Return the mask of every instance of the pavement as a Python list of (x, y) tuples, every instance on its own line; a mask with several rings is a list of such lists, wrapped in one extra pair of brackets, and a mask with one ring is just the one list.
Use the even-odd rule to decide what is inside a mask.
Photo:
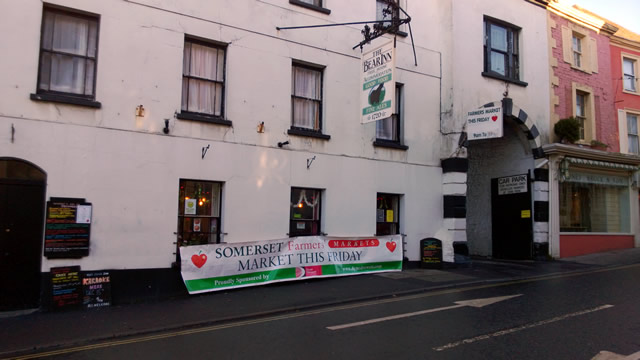
[(60, 312), (36, 311), (32, 312), (0, 313), (0, 359), (41, 351), (46, 351), (133, 336), (149, 335), (170, 330), (179, 330), (307, 310), (341, 304), (449, 289), (540, 278), (636, 264), (640, 264), (640, 247), (549, 261), (502, 261), (489, 259), (475, 258), (465, 267), (441, 269), (407, 269), (400, 272), (393, 272), (287, 282), (223, 291), (146, 303), (119, 305), (104, 308), (75, 310)]

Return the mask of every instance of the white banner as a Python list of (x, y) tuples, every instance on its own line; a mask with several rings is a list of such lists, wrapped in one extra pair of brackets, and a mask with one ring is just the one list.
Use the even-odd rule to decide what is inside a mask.
[(383, 45), (370, 51), (363, 53), (361, 64), (361, 81), (362, 85), (361, 94), (361, 124), (384, 119), (390, 117), (393, 113), (395, 109), (395, 49), (393, 45), (393, 40)]
[(313, 277), (327, 277), (401, 270), (403, 257), (401, 235), (360, 238), (342, 238), (319, 236), (310, 236), (264, 241), (227, 244), (212, 244), (180, 247), (182, 277), (190, 294), (283, 281), (298, 280)]
[(468, 136), (468, 140), (478, 140), (492, 138), (499, 138), (503, 136), (503, 114), (501, 106), (494, 107), (482, 108), (469, 112), (468, 111), (466, 129)]

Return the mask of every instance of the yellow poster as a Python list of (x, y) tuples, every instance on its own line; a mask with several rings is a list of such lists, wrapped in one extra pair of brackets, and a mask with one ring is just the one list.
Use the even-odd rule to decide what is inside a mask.
[(530, 218), (531, 216), (531, 210), (521, 210), (521, 218)]
[(394, 215), (393, 210), (387, 210), (386, 213), (386, 222), (394, 222)]

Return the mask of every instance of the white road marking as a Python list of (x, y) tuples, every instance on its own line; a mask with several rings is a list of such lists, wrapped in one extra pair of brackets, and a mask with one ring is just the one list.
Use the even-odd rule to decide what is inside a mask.
[(432, 348), (437, 351), (441, 351), (454, 348), (460, 345), (468, 344), (483, 340), (510, 334), (520, 331), (544, 325), (574, 317), (606, 309), (613, 307), (613, 305), (603, 305), (598, 307), (573, 313), (567, 314), (549, 319), (513, 328), (496, 332), (491, 334), (482, 335), (472, 338), (450, 343), (440, 347)]
[(489, 298), (460, 301), (455, 302), (456, 305), (432, 309), (429, 309), (415, 312), (407, 313), (384, 317), (371, 319), (357, 322), (326, 327), (330, 330), (339, 330), (347, 328), (366, 325), (386, 321), (422, 315), (424, 314), (447, 310), (468, 306), (479, 308), (498, 302), (520, 296), (523, 294), (516, 294), (518, 295), (505, 296)]

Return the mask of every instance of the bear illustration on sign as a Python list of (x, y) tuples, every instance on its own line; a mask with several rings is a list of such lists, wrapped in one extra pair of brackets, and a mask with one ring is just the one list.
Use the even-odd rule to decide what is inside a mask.
[(371, 90), (369, 96), (369, 103), (371, 106), (375, 106), (381, 103), (384, 98), (385, 98), (385, 95), (384, 82)]

